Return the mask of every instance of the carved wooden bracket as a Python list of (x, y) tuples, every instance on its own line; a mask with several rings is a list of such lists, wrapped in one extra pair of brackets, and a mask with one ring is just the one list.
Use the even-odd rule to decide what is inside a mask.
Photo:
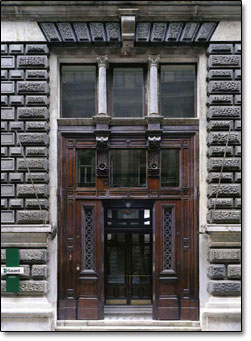
[(108, 176), (109, 168), (109, 157), (108, 150), (109, 152), (108, 140), (108, 136), (97, 136), (96, 139), (97, 159), (97, 176), (100, 177), (104, 176), (104, 177)]
[(161, 138), (160, 136), (156, 136), (150, 137), (149, 135), (148, 140), (148, 147), (149, 151), (148, 156), (148, 175), (151, 177), (159, 177), (160, 173), (160, 146)]

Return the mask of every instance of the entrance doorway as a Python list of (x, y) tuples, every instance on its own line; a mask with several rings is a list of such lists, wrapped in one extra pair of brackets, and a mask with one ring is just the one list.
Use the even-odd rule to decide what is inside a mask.
[(140, 207), (136, 207), (129, 202), (123, 207), (106, 207), (105, 212), (105, 222), (104, 226), (105, 238), (105, 272), (104, 276), (105, 282), (105, 305), (148, 305), (152, 303), (152, 208), (147, 205)]

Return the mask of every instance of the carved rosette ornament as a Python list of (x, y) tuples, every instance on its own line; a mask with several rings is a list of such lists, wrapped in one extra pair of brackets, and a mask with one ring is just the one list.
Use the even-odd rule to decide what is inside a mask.
[(160, 173), (160, 146), (161, 138), (160, 136), (156, 136), (150, 137), (149, 135), (148, 140), (148, 147), (149, 151), (148, 155), (148, 175), (151, 177), (159, 177)]
[(108, 176), (109, 166), (108, 168), (109, 163), (108, 144), (108, 137), (100, 136), (99, 138), (97, 135), (96, 139), (97, 159), (97, 176), (100, 177), (104, 176), (104, 177)]

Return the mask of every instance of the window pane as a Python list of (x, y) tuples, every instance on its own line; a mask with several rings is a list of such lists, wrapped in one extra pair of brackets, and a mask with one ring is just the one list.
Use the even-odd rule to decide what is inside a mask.
[(78, 186), (81, 187), (95, 187), (96, 177), (96, 169), (95, 154), (95, 150), (79, 150), (77, 151), (78, 173)]
[(141, 117), (143, 114), (143, 93), (144, 87), (143, 72), (143, 68), (114, 68), (113, 75), (113, 94), (114, 106), (113, 111), (115, 117)]
[(161, 65), (161, 114), (165, 117), (171, 118), (190, 117), (195, 117), (195, 65)]
[(113, 150), (110, 152), (111, 168), (111, 186), (122, 187), (139, 187), (146, 186), (146, 154), (145, 150)]
[(96, 66), (84, 65), (72, 66), (62, 66), (62, 94), (61, 92), (62, 100), (62, 117), (67, 118), (85, 118), (92, 117), (95, 113), (95, 103), (96, 81)]
[(167, 149), (161, 151), (161, 186), (166, 187), (178, 187), (179, 185), (179, 150), (175, 149)]

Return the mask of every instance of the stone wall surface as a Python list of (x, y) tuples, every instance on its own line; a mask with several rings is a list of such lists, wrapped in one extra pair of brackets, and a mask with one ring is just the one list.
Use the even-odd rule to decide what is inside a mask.
[[(22, 43), (2, 43), (1, 48), (1, 156), (1, 226), (15, 226), (43, 224), (48, 223), (48, 187), (49, 179), (48, 175), (49, 115), (48, 107), (49, 103), (48, 48), (46, 44)], [(20, 263), (25, 269), (24, 275), (21, 276), (20, 295), (42, 295), (47, 293), (48, 287), (46, 280), (47, 276), (47, 262), (48, 258), (46, 249), (20, 249)], [(5, 264), (5, 251), (3, 248), (1, 261)], [(2, 291), (5, 295), (5, 282), (3, 278)]]
[[(217, 225), (241, 224), (241, 44), (231, 43), (215, 43), (208, 46), (208, 86), (207, 90), (208, 94), (208, 141), (208, 213), (207, 220), (209, 224), (215, 224), (215, 230), (217, 230)], [(236, 240), (231, 234), (224, 235), (224, 240), (217, 240), (217, 243), (211, 242), (209, 246), (208, 260), (210, 264), (208, 270), (208, 276), (210, 280), (208, 287), (209, 293), (213, 296), (240, 296), (241, 286), (240, 282), (241, 276), (241, 253), (239, 248), (240, 244), (240, 240)]]

